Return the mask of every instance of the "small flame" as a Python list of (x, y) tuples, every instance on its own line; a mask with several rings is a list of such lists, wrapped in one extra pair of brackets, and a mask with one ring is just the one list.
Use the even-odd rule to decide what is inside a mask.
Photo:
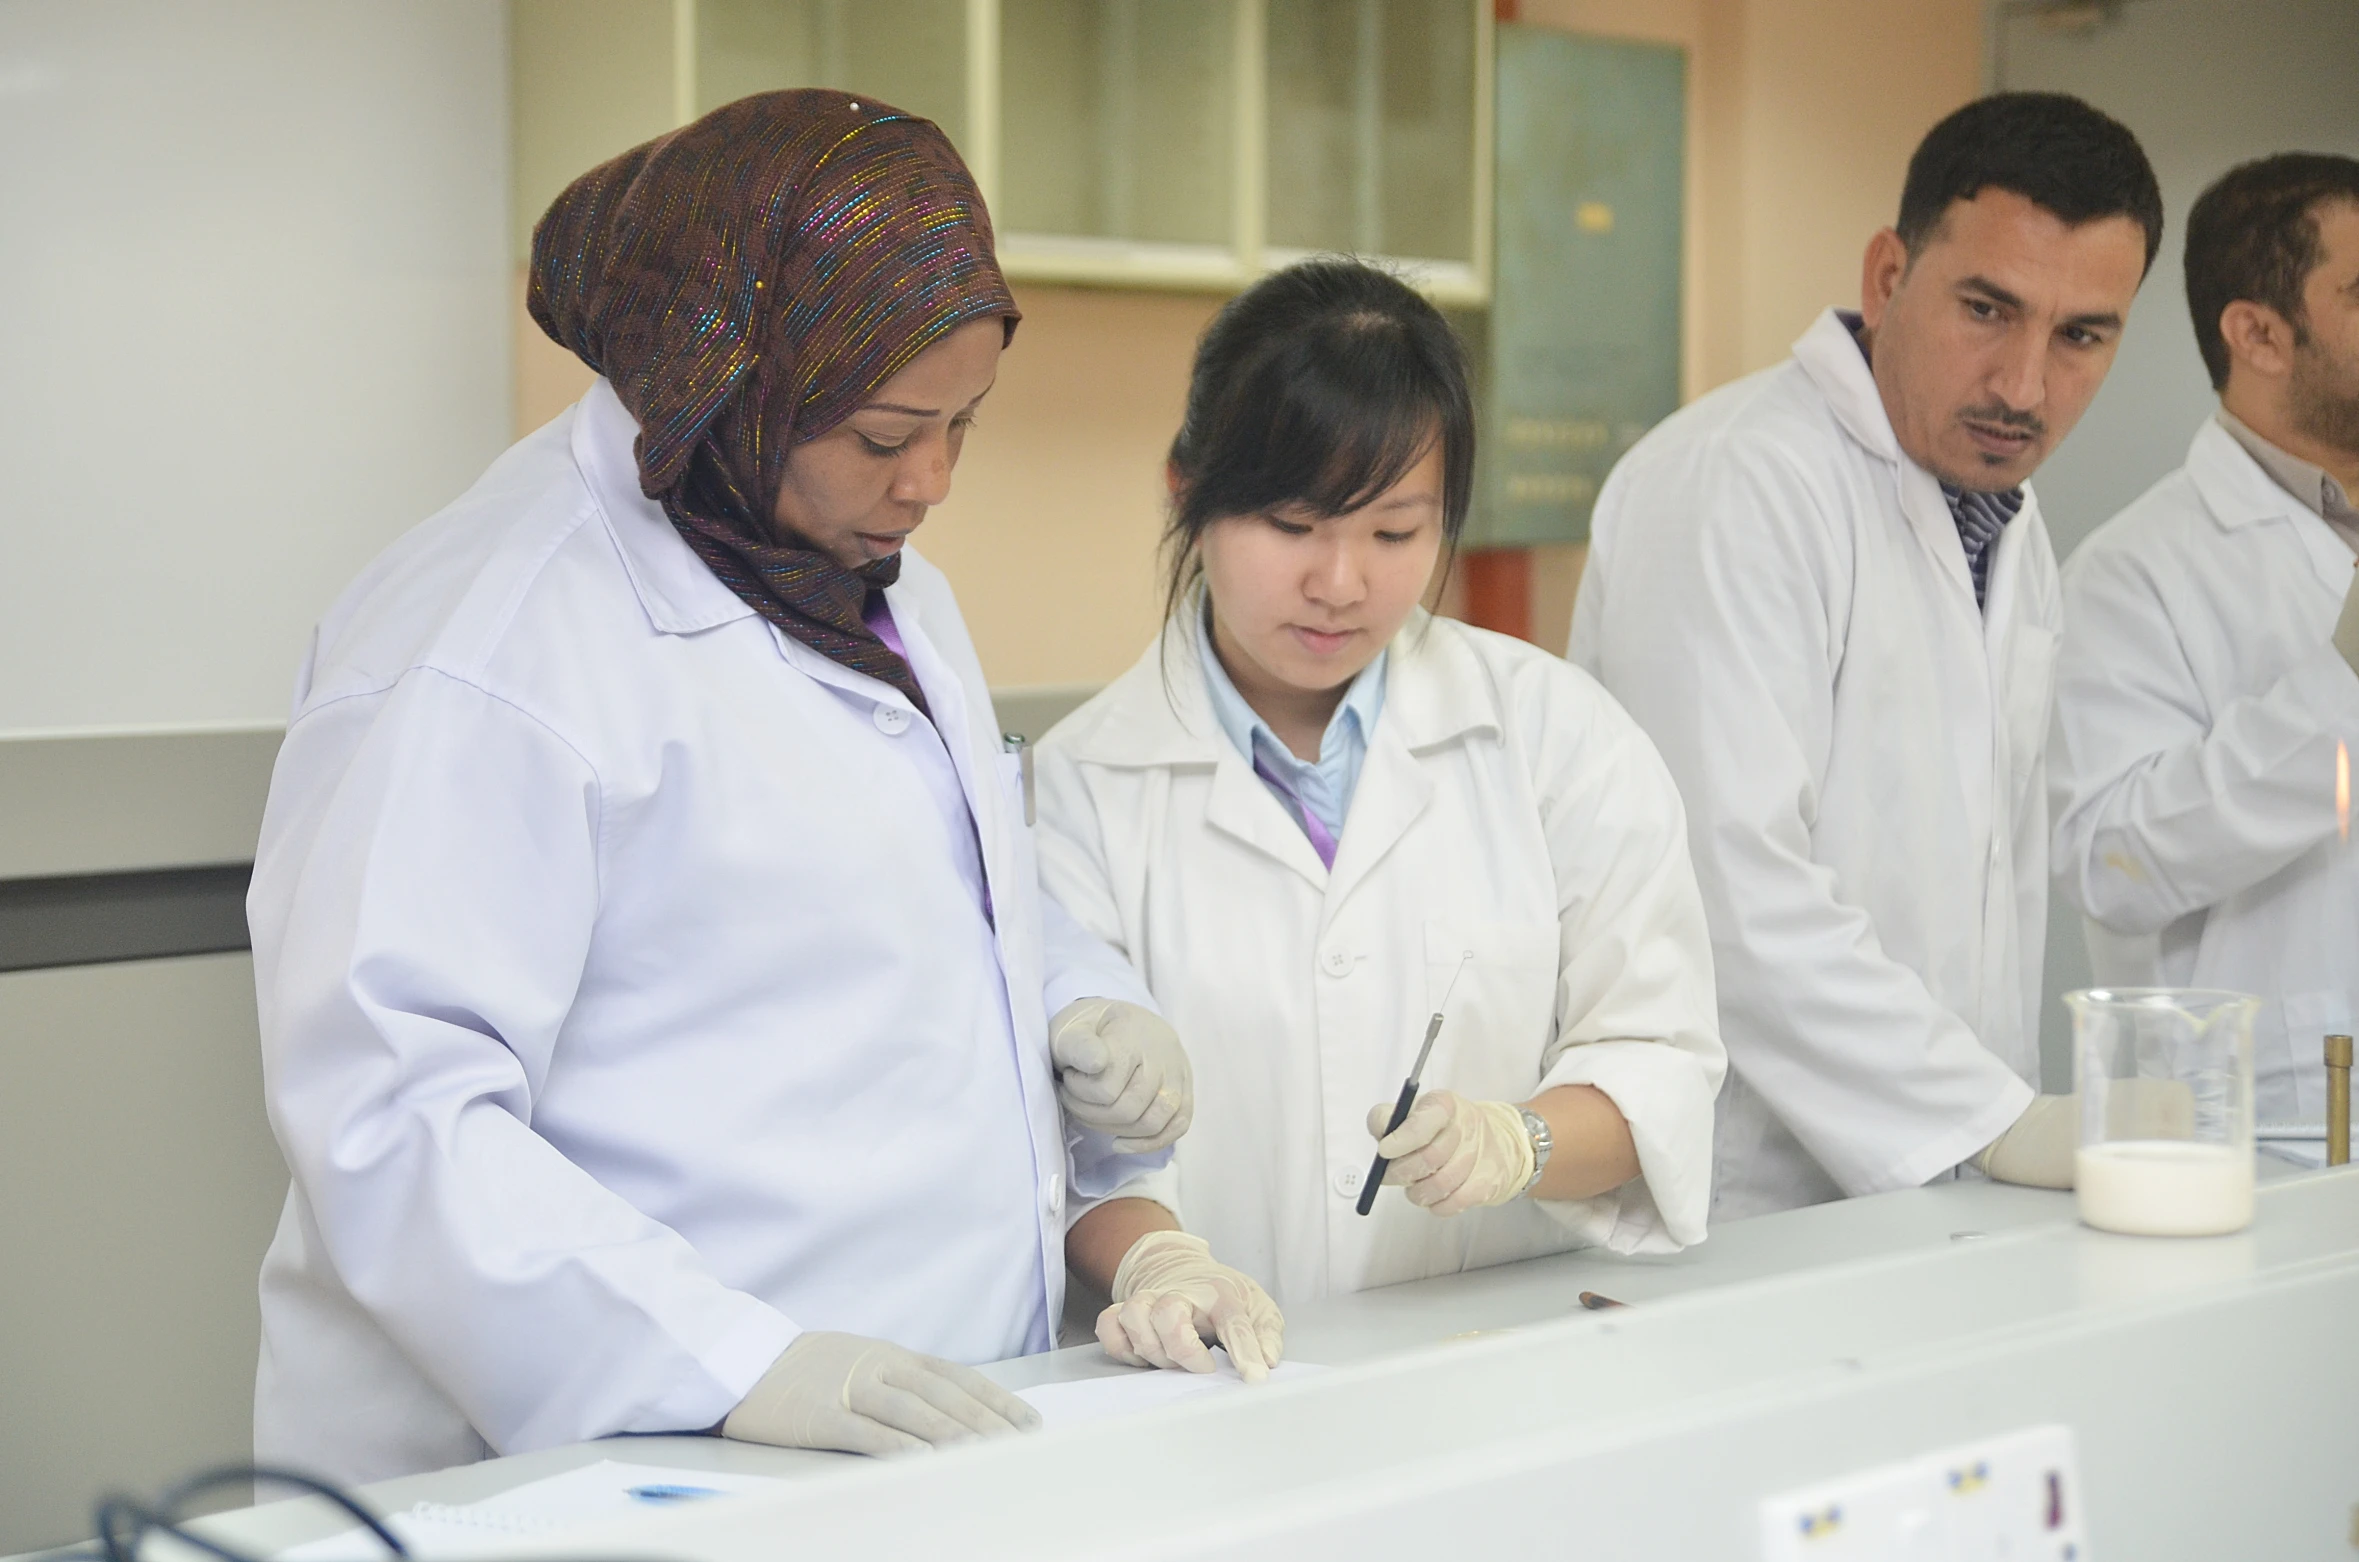
[(2350, 831), (2350, 762), (2347, 744), (2338, 740), (2336, 764), (2336, 809), (2339, 836), (2344, 843), (2348, 843)]

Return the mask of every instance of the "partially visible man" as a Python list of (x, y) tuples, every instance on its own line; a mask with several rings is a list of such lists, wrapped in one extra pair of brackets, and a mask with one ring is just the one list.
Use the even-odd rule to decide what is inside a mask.
[(2203, 194), (2189, 216), (2184, 269), (2195, 334), (2221, 407), (2196, 433), (2185, 464), (2094, 534), (2068, 569), (2052, 782), (2057, 881), (2085, 919), (2096, 974), (2104, 982), (2230, 987), (2264, 997), (2255, 1040), (2261, 1121), (2319, 1123), (2325, 1114), (2321, 1035), (2352, 1030), (2354, 969), (2359, 966), (2359, 872), (2337, 838), (2337, 745), (2359, 749), (2359, 597), (2354, 581), (2359, 485), (2359, 160), (2294, 152), (2238, 166)]
[(2161, 232), (2161, 200), (2150, 165), (2130, 131), (2073, 97), (2002, 93), (1968, 105), (1933, 128), (1911, 159), (1896, 223), (1868, 243), (1858, 315), (1829, 309), (1795, 346), (1792, 358), (1687, 407), (1634, 446), (1600, 495), (1570, 649), (1644, 725), (1680, 782), (1711, 929), (1730, 1072), (1717, 1108), (1714, 1219), (1924, 1184), (1973, 1161), (2007, 1179), (2069, 1185), (2074, 1124), (2065, 1098), (2034, 1097), (2047, 873), (2043, 764), (2059, 618), (2055, 557), (2025, 480), (2074, 425), (2101, 384)]

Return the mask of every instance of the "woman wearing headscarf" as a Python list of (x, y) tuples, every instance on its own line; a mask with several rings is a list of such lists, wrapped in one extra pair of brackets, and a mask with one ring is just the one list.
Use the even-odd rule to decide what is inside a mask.
[(1191, 1110), (1186, 1055), (1125, 963), (1039, 897), (1016, 760), (1003, 752), (980, 667), (947, 582), (902, 544), (938, 501), (1017, 318), (976, 189), (938, 129), (875, 102), (817, 90), (744, 99), (584, 175), (535, 231), (532, 316), (601, 376), (580, 404), (506, 453), (467, 494), (372, 563), (317, 628), (274, 779), (250, 897), (269, 1112), (294, 1182), (263, 1272), (256, 1454), (360, 1481), (615, 1433), (712, 1429), (759, 1442), (883, 1453), (1031, 1425), (1029, 1408), (965, 1366), (1051, 1347), (1068, 1267), (1166, 1324), (1175, 1365), (1208, 1366), (1207, 1336), (1248, 1360), (1275, 1359), (1276, 1311), (1253, 1284), (1168, 1234), (1126, 1265), (1169, 1212), (1123, 1191), (1164, 1163)]

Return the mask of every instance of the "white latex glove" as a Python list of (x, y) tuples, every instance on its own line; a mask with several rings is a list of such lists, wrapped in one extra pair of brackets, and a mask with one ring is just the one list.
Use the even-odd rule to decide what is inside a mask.
[(1404, 1187), (1411, 1202), (1438, 1215), (1453, 1215), (1477, 1207), (1504, 1205), (1521, 1195), (1533, 1175), (1536, 1155), (1517, 1104), (1471, 1100), (1439, 1089), (1420, 1096), (1399, 1128), (1386, 1133), (1394, 1104), (1380, 1104), (1371, 1109), (1368, 1120), (1370, 1135), (1377, 1137), (1377, 1152), (1390, 1160), (1383, 1182)]
[(2347, 592), (2332, 638), (2333, 645), (2355, 672), (2359, 672), (2359, 565), (2355, 565), (2353, 581)]
[(721, 1425), (724, 1437), (776, 1446), (837, 1450), (876, 1456), (927, 1450), (976, 1437), (1038, 1428), (1040, 1415), (1017, 1396), (965, 1366), (916, 1353), (882, 1340), (835, 1332), (806, 1332), (796, 1338)]
[(1977, 1156), (1973, 1162), (1992, 1179), (2027, 1186), (2066, 1190), (2074, 1186), (2074, 1161), (2078, 1146), (2077, 1100), (2073, 1095), (2038, 1094), (2013, 1124)]
[(1254, 1279), (1213, 1259), (1205, 1240), (1177, 1231), (1155, 1231), (1138, 1238), (1121, 1261), (1111, 1285), (1112, 1304), (1097, 1318), (1097, 1336), (1110, 1357), (1129, 1365), (1211, 1372), (1217, 1366), (1205, 1340), (1217, 1339), (1247, 1382), (1263, 1381), (1282, 1356), (1284, 1320), (1276, 1304)]
[(1117, 1153), (1145, 1153), (1175, 1144), (1193, 1120), (1192, 1068), (1178, 1035), (1159, 1015), (1137, 1005), (1105, 998), (1087, 998), (1068, 1004), (1050, 1021), (1049, 1038), (1060, 1100), (1071, 1119), (1112, 1136)]
[[(2073, 1189), (2079, 1136), (2077, 1094), (2038, 1095), (2007, 1131), (1975, 1158), (1975, 1164), (1995, 1181), (2062, 1190)], [(2188, 1085), (2176, 1080), (2131, 1078), (2114, 1080), (2107, 1085), (2107, 1136), (2116, 1139), (2184, 1139), (2192, 1134), (2194, 1100)]]

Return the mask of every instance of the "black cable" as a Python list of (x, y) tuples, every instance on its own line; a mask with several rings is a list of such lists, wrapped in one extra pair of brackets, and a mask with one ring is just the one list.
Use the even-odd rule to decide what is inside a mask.
[(332, 1483), (299, 1471), (280, 1467), (237, 1465), (204, 1471), (183, 1481), (162, 1499), (162, 1505), (177, 1516), (192, 1500), (208, 1491), (243, 1482), (290, 1486), (321, 1498), (349, 1514), (374, 1535), (396, 1557), (409, 1557), (408, 1548), (380, 1519), (356, 1499)]
[[(154, 1503), (119, 1493), (104, 1496), (94, 1508), (97, 1551), (66, 1554), (80, 1562), (139, 1562), (139, 1549), (152, 1534), (165, 1534), (222, 1562), (267, 1562), (253, 1555), (188, 1530), (187, 1505), (206, 1493), (242, 1483), (289, 1486), (325, 1500), (357, 1520), (386, 1547), (390, 1558), (408, 1558), (412, 1553), (384, 1522), (354, 1497), (327, 1480), (290, 1469), (250, 1465), (232, 1465), (205, 1470), (178, 1483)], [(578, 1562), (607, 1562), (590, 1556)]]
[(161, 1532), (227, 1562), (255, 1562), (243, 1554), (186, 1529), (179, 1517), (150, 1507), (135, 1499), (117, 1495), (101, 1500), (95, 1514), (100, 1542), (109, 1562), (137, 1562), (140, 1548), (150, 1534)]
[(188, 1505), (206, 1493), (239, 1484), (291, 1486), (325, 1500), (349, 1514), (384, 1544), (391, 1556), (404, 1559), (411, 1554), (401, 1540), (361, 1503), (333, 1484), (302, 1472), (276, 1467), (233, 1465), (203, 1471), (178, 1483), (153, 1505), (119, 1493), (103, 1497), (94, 1510), (94, 1526), (105, 1562), (138, 1562), (138, 1550), (150, 1533), (161, 1532), (225, 1562), (260, 1562), (246, 1554), (186, 1529)]

